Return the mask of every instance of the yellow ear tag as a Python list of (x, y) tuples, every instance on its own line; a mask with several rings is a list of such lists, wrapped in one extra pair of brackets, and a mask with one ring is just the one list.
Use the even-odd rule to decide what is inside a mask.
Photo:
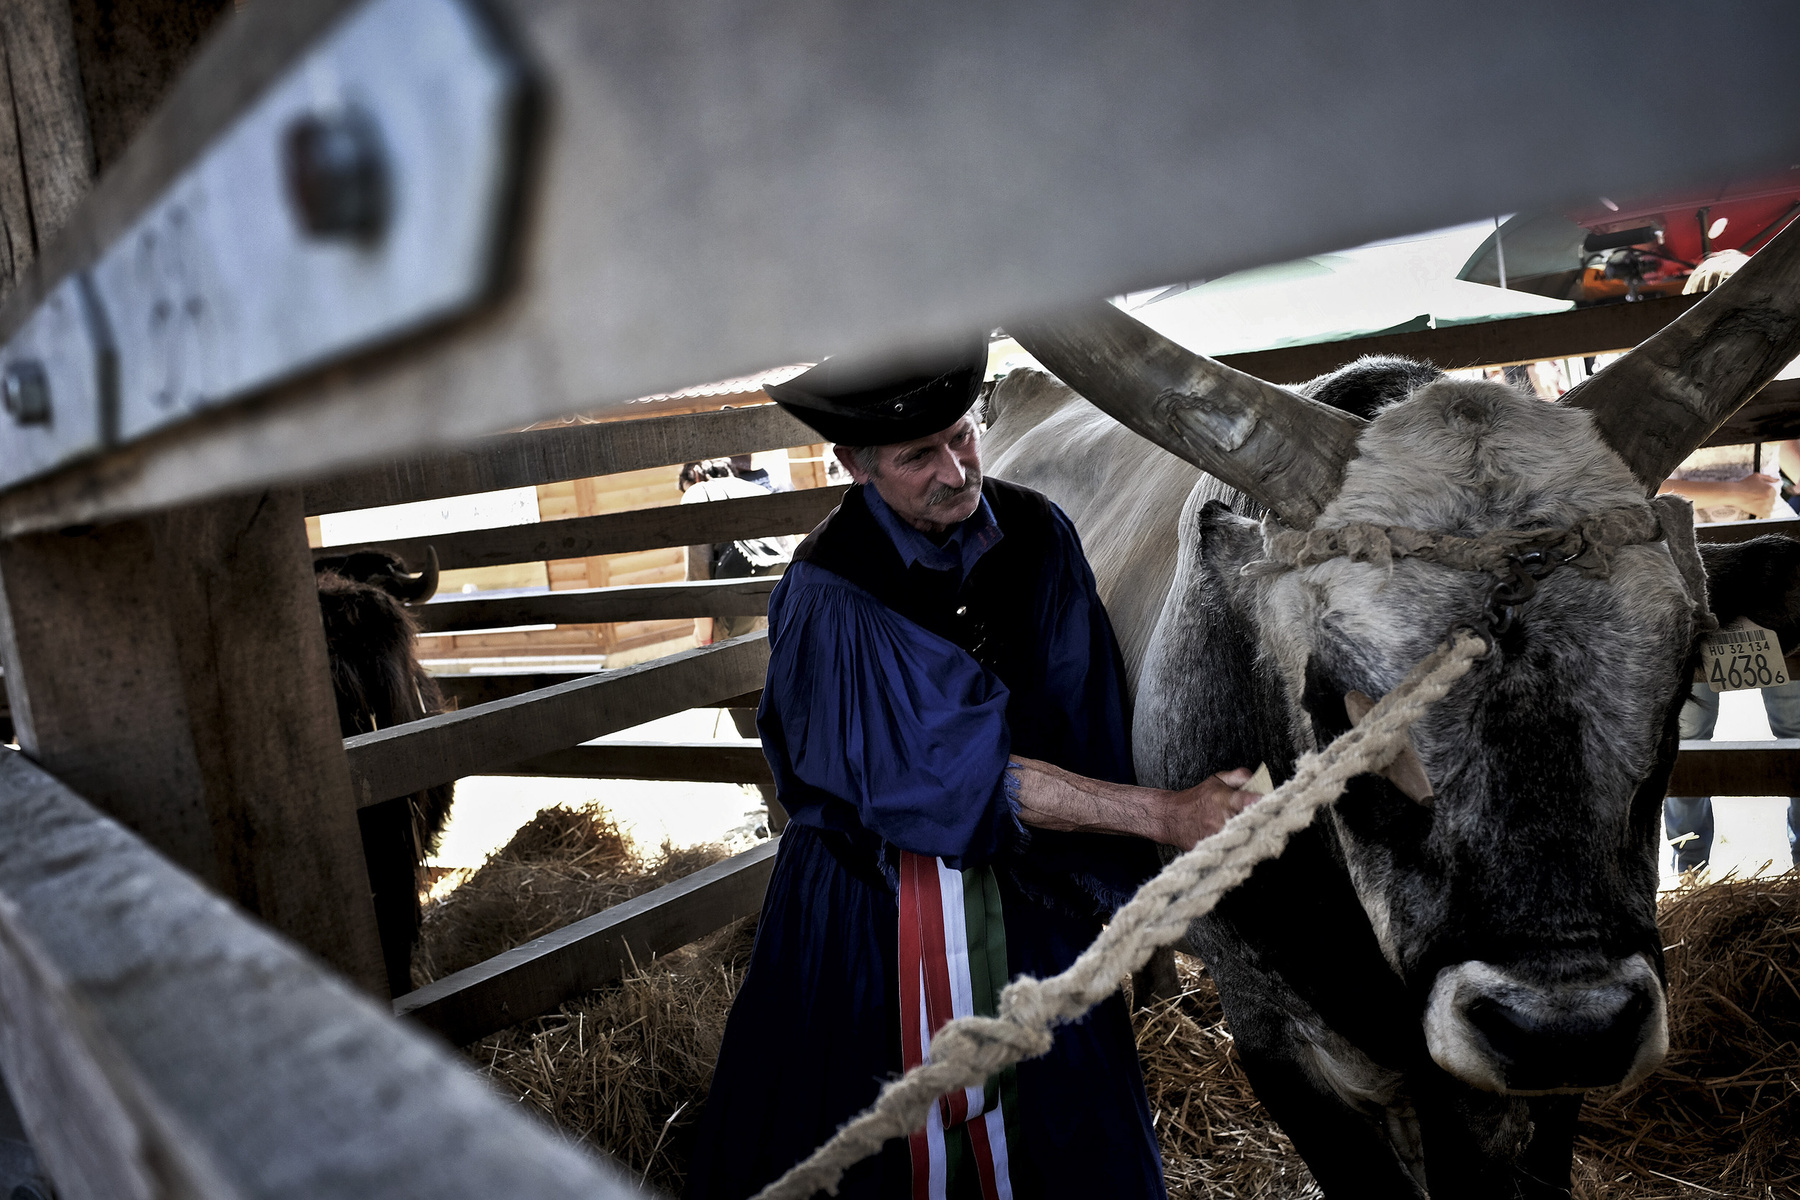
[(1275, 789), (1266, 763), (1259, 766), (1248, 781), (1239, 789), (1259, 795), (1267, 795)]
[(1720, 630), (1703, 635), (1701, 668), (1703, 677), (1713, 692), (1766, 688), (1789, 682), (1781, 646), (1776, 633), (1745, 618), (1740, 618)]

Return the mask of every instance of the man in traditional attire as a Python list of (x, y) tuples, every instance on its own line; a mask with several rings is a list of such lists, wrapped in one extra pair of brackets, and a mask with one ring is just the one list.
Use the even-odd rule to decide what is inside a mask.
[[(839, 508), (803, 542), (769, 603), (770, 663), (757, 724), (789, 819), (764, 904), (751, 963), (727, 1027), (712, 1089), (691, 1153), (690, 1198), (747, 1197), (791, 1167), (874, 1100), (882, 1083), (928, 1056), (931, 1032), (955, 1016), (995, 1013), (999, 990), (1015, 975), (1056, 975), (1093, 941), (1104, 919), (1159, 867), (1153, 841), (1188, 848), (1253, 799), (1236, 771), (1181, 793), (1134, 787), (1123, 662), (1073, 526), (1052, 502), (1032, 490), (982, 476), (973, 407), (985, 366), (985, 338), (906, 362), (864, 366), (831, 360), (768, 392), (830, 442), (855, 481)], [(938, 1102), (926, 1129), (851, 1170), (839, 1195), (859, 1198), (1164, 1197), (1166, 1193), (1127, 1011), (1117, 994), (1080, 1022), (1058, 1029), (1051, 1052)]]

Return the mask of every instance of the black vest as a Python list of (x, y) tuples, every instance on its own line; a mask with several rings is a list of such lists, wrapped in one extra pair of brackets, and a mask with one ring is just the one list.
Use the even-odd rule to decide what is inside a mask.
[[(1028, 727), (1015, 720), (1015, 708), (1041, 681), (1041, 640), (1038, 617), (1043, 574), (1056, 561), (1051, 503), (1037, 492), (990, 477), (981, 488), (1004, 535), (960, 581), (956, 570), (936, 571), (917, 563), (908, 568), (889, 536), (869, 510), (863, 487), (850, 488), (841, 504), (796, 550), (793, 560), (824, 569), (862, 588), (891, 610), (959, 646), (1002, 680), (1013, 695), (1007, 714), (1016, 739)], [(1020, 753), (1045, 757), (1021, 746)]]

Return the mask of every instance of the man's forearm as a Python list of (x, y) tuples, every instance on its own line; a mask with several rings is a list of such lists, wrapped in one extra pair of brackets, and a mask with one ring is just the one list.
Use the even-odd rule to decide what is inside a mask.
[(1186, 849), (1219, 830), (1230, 817), (1255, 800), (1258, 796), (1238, 789), (1249, 779), (1249, 771), (1240, 770), (1212, 776), (1195, 787), (1180, 792), (1113, 783), (1081, 776), (1038, 760), (1015, 757), (1021, 822), (1048, 830), (1110, 833), (1137, 836)]
[(1077, 775), (1045, 762), (1016, 757), (1021, 822), (1030, 826), (1061, 831), (1116, 833), (1161, 840), (1164, 829), (1163, 813), (1172, 794), (1158, 789), (1112, 783)]

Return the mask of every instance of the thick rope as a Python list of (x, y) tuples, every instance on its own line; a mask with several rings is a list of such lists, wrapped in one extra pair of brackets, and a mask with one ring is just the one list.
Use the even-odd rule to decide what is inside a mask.
[(885, 1086), (872, 1107), (846, 1124), (827, 1143), (758, 1194), (756, 1200), (805, 1200), (822, 1190), (835, 1194), (844, 1173), (892, 1138), (905, 1136), (925, 1125), (930, 1106), (944, 1094), (981, 1083), (1005, 1067), (1050, 1050), (1055, 1025), (1075, 1021), (1107, 997), (1158, 948), (1179, 941), (1193, 921), (1208, 912), (1261, 862), (1281, 854), (1293, 834), (1309, 826), (1318, 810), (1336, 800), (1351, 777), (1384, 769), (1407, 743), (1410, 727), (1488, 650), (1483, 638), (1466, 630), (1428, 656), (1358, 724), (1321, 751), (1302, 755), (1292, 779), (1237, 815), (1146, 883), (1068, 969), (1045, 981), (1022, 976), (1003, 990), (998, 1017), (965, 1017), (946, 1023), (932, 1038), (930, 1060)]

